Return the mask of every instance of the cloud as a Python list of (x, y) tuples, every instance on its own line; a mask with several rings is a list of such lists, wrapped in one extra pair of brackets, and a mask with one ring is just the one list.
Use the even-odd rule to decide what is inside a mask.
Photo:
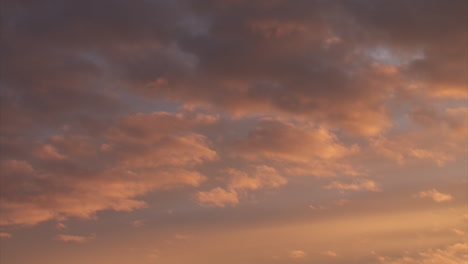
[(80, 243), (84, 243), (95, 238), (95, 236), (93, 235), (88, 236), (70, 235), (60, 234), (55, 237), (56, 241), (57, 240), (65, 242)]
[[(450, 161), (456, 160), (454, 154), (458, 152), (458, 148), (451, 147), (452, 144), (444, 144), (434, 143), (433, 139), (441, 137), (440, 133), (426, 133), (422, 138), (421, 133), (405, 133), (404, 135), (400, 135), (393, 138), (387, 137), (380, 137), (372, 139), (372, 148), (379, 154), (394, 160), (401, 165), (416, 160), (424, 160), (433, 162), (440, 167), (445, 166)], [(428, 135), (432, 135), (432, 139), (430, 141)]]
[[(288, 1), (205, 1), (201, 4), (190, 1), (112, 1), (72, 0), (65, 3), (5, 0), (3, 15), (3, 69), (0, 102), (0, 147), (2, 151), (2, 198), (0, 202), (0, 225), (32, 225), (49, 220), (64, 221), (70, 217), (91, 218), (103, 210), (130, 211), (146, 207), (145, 195), (155, 191), (184, 187), (198, 187), (210, 178), (202, 172), (212, 170), (200, 167), (219, 160), (222, 186), (206, 191), (196, 190), (198, 202), (207, 205), (225, 206), (238, 204), (248, 192), (284, 186), (294, 176), (336, 177), (367, 174), (355, 161), (370, 141), (370, 155), (379, 154), (403, 165), (413, 161), (429, 161), (444, 167), (465, 152), (466, 125), (463, 121), (467, 109), (459, 106), (459, 99), (467, 99), (466, 84), (465, 1), (399, 0), (371, 4), (369, 0), (347, 1), (300, 1), (292, 4)], [(378, 183), (368, 180), (346, 182), (335, 180), (326, 189), (379, 191)], [(230, 122), (241, 132), (233, 134), (222, 126)]]
[(146, 203), (142, 200), (134, 198), (159, 189), (170, 189), (185, 186), (198, 186), (207, 178), (194, 168), (200, 164), (218, 159), (217, 153), (211, 149), (209, 139), (193, 131), (197, 127), (206, 127), (216, 122), (217, 117), (185, 114), (162, 113), (127, 115), (109, 124), (93, 137), (65, 132), (49, 137), (43, 142), (36, 143), (39, 150), (49, 150), (24, 157), (29, 160), (2, 160), (6, 172), (2, 176), (5, 187), (0, 205), (1, 210), (0, 225), (32, 225), (52, 219), (62, 221), (70, 217), (91, 218), (96, 212), (104, 210), (129, 211), (146, 207)]
[(347, 146), (340, 142), (336, 135), (324, 128), (316, 127), (306, 122), (290, 122), (282, 120), (263, 119), (246, 137), (237, 141), (234, 146), (234, 154), (245, 159), (250, 161), (271, 162), (284, 171), (291, 175), (334, 176), (339, 172), (342, 174), (359, 175), (359, 172), (345, 161), (346, 156), (347, 157), (360, 151), (357, 145)]
[(371, 180), (359, 180), (352, 183), (346, 183), (338, 181), (333, 181), (329, 184), (325, 186), (324, 185), (324, 189), (330, 190), (334, 189), (342, 191), (348, 190), (359, 191), (368, 191), (377, 192), (381, 191), (381, 190), (377, 183)]
[(324, 255), (330, 257), (337, 257), (338, 255), (337, 253), (331, 250), (328, 250), (321, 253)]
[(254, 171), (251, 176), (245, 172), (234, 169), (229, 169), (225, 171), (230, 175), (230, 179), (227, 187), (231, 190), (255, 190), (263, 188), (277, 188), (287, 183), (287, 179), (278, 174), (278, 173), (274, 168), (263, 165), (255, 167)]
[[(222, 8), (218, 1), (206, 2), (201, 8), (189, 1), (127, 3), (119, 0), (110, 11), (105, 4), (87, 0), (71, 2), (51, 8), (47, 3), (6, 4), (6, 21), (16, 21), (5, 28), (6, 42), (3, 49), (8, 50), (6, 79), (9, 89), (8, 98), (18, 98), (15, 102), (6, 100), (5, 108), (21, 110), (14, 113), (20, 118), (8, 118), (10, 127), (41, 126), (39, 122), (61, 123), (64, 119), (81, 115), (92, 120), (92, 112), (114, 113), (125, 107), (123, 91), (136, 95), (175, 100), (184, 104), (225, 111), (235, 115), (279, 114), (289, 116), (303, 116), (363, 135), (376, 135), (391, 125), (390, 116), (383, 102), (388, 99), (388, 92), (397, 89), (402, 79), (419, 83), (436, 96), (463, 96), (463, 74), (467, 67), (457, 55), (464, 52), (460, 35), (463, 18), (459, 1), (448, 3), (433, 3), (437, 9), (454, 14), (449, 18), (441, 16), (419, 1), (409, 4), (397, 0), (390, 9), (378, 4), (370, 12), (363, 1), (354, 5), (343, 1), (332, 3), (303, 1), (295, 6), (281, 0), (269, 5), (246, 1)], [(411, 57), (424, 48), (424, 55), (408, 61), (403, 65), (389, 65), (399, 69), (394, 73), (383, 72), (375, 64), (389, 64), (401, 57)], [(366, 54), (383, 47), (390, 52), (386, 61)], [(428, 28), (432, 28), (450, 41), (443, 42), (429, 37)], [(425, 13), (434, 19), (429, 25), (413, 20)], [(36, 120), (28, 114), (47, 113)], [(394, 24), (390, 17), (401, 17), (402, 22)], [(66, 95), (81, 99), (88, 98), (93, 100), (69, 100)], [(35, 43), (34, 48), (24, 49), (30, 43)], [(409, 7), (404, 10), (397, 8), (403, 4)], [(417, 8), (424, 8), (421, 13), (414, 12)], [(21, 16), (17, 15), (16, 9), (21, 9)], [(116, 94), (114, 87), (122, 88)]]
[(316, 127), (286, 122), (279, 120), (270, 120), (266, 119), (261, 121), (259, 125), (244, 139), (238, 142), (240, 154), (246, 158), (255, 159), (262, 156), (274, 160), (296, 162), (306, 162), (312, 159), (333, 159), (338, 158), (353, 152), (353, 149), (348, 148), (339, 143), (337, 137), (325, 129)]
[(210, 206), (224, 207), (228, 205), (237, 205), (239, 202), (238, 194), (234, 191), (227, 191), (220, 187), (216, 187), (209, 191), (201, 191), (196, 194), (196, 199), (200, 204)]
[(59, 229), (65, 229), (68, 227), (64, 224), (59, 222), (59, 223), (56, 224), (56, 228)]
[(245, 195), (247, 191), (252, 191), (267, 188), (277, 188), (283, 185), (287, 184), (288, 180), (280, 175), (278, 173), (276, 169), (265, 165), (254, 166), (250, 172), (246, 172), (231, 168), (224, 170), (224, 173), (228, 174), (227, 190), (220, 187), (215, 188), (210, 191), (204, 192), (198, 192), (195, 199), (201, 204), (217, 206), (220, 207), (224, 207), (229, 204), (234, 206), (238, 204), (241, 197)]
[(307, 255), (307, 253), (301, 250), (293, 250), (289, 252), (289, 257), (293, 259), (301, 259), (306, 257)]
[(10, 238), (13, 236), (9, 233), (3, 232), (0, 232), (0, 238)]
[[(464, 1), (458, 0), (442, 3), (434, 0), (428, 5), (422, 0), (408, 2), (400, 0), (368, 7), (366, 0), (353, 3), (346, 1), (333, 2), (301, 1), (294, 5), (282, 0), (267, 5), (260, 1), (243, 1), (224, 6), (218, 1), (209, 1), (200, 6), (184, 0), (173, 3), (167, 1), (132, 3), (113, 1), (113, 10), (107, 8), (109, 2), (75, 1), (51, 7), (48, 2), (34, 3), (24, 1), (19, 4), (9, 1), (5, 4), (5, 42), (2, 48), (6, 51), (4, 87), (8, 90), (2, 98), (2, 110), (3, 129), (10, 134), (30, 134), (32, 128), (60, 127), (66, 123), (80, 119), (85, 121), (108, 120), (132, 108), (128, 104), (131, 96), (173, 100), (185, 105), (217, 110), (235, 115), (279, 115), (287, 117), (304, 117), (351, 133), (370, 136), (379, 134), (392, 126), (391, 113), (387, 103), (398, 101), (401, 93), (417, 90), (412, 96), (466, 98), (466, 81), (463, 77), (467, 69), (464, 59), (465, 50), (463, 37)], [(425, 17), (430, 17), (431, 21), (423, 23)], [(439, 34), (440, 38), (434, 38), (432, 34)], [(394, 17), (401, 18), (395, 24)]]
[(311, 204), (307, 207), (310, 209), (315, 211), (316, 210), (326, 210), (338, 207), (340, 207), (344, 206), (350, 202), (350, 200), (344, 199), (339, 199), (330, 202), (326, 204)]
[(408, 253), (403, 256), (398, 258), (386, 257), (379, 257), (378, 259), (381, 264), (429, 264), (433, 263), (444, 264), (457, 264), (462, 263), (467, 260), (468, 254), (468, 247), (466, 243), (458, 243), (456, 244), (450, 245), (444, 248), (433, 249), (429, 249), (416, 252), (412, 254)]
[(192, 238), (192, 236), (185, 234), (175, 234), (174, 237), (175, 239), (180, 240), (188, 240)]
[(445, 194), (440, 192), (433, 188), (433, 189), (428, 190), (419, 192), (416, 196), (416, 197), (423, 198), (427, 198), (431, 199), (437, 203), (446, 202), (453, 200), (453, 196), (449, 194)]
[(135, 220), (131, 222), (131, 225), (134, 227), (141, 227), (145, 225), (146, 220)]
[(465, 236), (465, 232), (462, 230), (455, 228), (452, 229), (453, 233), (455, 233), (457, 235), (461, 236)]

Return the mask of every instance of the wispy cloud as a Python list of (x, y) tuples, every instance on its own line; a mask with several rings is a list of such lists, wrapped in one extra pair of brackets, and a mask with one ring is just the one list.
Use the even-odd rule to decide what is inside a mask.
[(307, 255), (307, 253), (305, 251), (301, 250), (293, 250), (289, 252), (289, 257), (293, 259), (301, 259), (306, 257)]
[(347, 183), (338, 181), (333, 181), (329, 184), (325, 186), (324, 185), (324, 189), (331, 190), (335, 189), (337, 190), (344, 191), (348, 190), (357, 191), (368, 191), (377, 192), (381, 191), (381, 190), (377, 183), (371, 180), (359, 180), (351, 183)]
[(57, 240), (65, 242), (82, 243), (84, 243), (95, 238), (95, 235), (84, 236), (78, 235), (72, 235), (60, 234), (55, 237), (56, 241)]
[(10, 238), (13, 236), (9, 233), (5, 232), (0, 232), (0, 238)]
[(454, 199), (452, 195), (448, 194), (445, 194), (438, 191), (435, 188), (424, 191), (422, 191), (417, 194), (416, 193), (416, 197), (422, 198), (426, 198), (431, 199), (436, 202), (440, 203), (442, 202), (446, 202), (450, 201)]

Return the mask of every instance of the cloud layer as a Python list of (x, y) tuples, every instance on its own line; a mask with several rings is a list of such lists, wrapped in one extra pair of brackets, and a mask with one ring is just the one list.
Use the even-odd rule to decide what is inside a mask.
[[(33, 243), (58, 251), (56, 245), (86, 248), (96, 242), (95, 254), (81, 253), (83, 258), (72, 258), (69, 252), (52, 253), (60, 263), (104, 263), (110, 251), (119, 253), (112, 263), (158, 261), (171, 264), (188, 262), (183, 257), (194, 258), (193, 263), (259, 263), (299, 262), (367, 263), (376, 260), (386, 263), (456, 263), (465, 257), (466, 245), (459, 239), (465, 232), (460, 220), (465, 198), (468, 120), (466, 0), (333, 0), (199, 0), (98, 1), (90, 0), (5, 0), (2, 4), (0, 106), (0, 236), (8, 249), (5, 263), (52, 263), (47, 259), (14, 259), (44, 250), (29, 250)], [(27, 231), (37, 232), (33, 240), (25, 239)], [(135, 247), (116, 245), (121, 241), (135, 243)], [(271, 235), (286, 226), (292, 229)], [(409, 252), (400, 252), (403, 245)], [(146, 255), (142, 261), (136, 255)]]

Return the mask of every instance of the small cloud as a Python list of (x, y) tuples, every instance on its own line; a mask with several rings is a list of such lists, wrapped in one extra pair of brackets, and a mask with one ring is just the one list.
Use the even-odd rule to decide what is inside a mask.
[(68, 227), (64, 224), (59, 222), (59, 223), (56, 224), (56, 228), (59, 229), (65, 229)]
[(236, 205), (240, 202), (239, 201), (237, 194), (235, 191), (227, 191), (222, 188), (218, 187), (206, 192), (198, 192), (196, 196), (196, 199), (200, 204), (205, 205), (211, 206), (224, 207), (227, 205)]
[(462, 216), (464, 221), (468, 221), (468, 214), (465, 214)]
[(289, 252), (289, 257), (295, 259), (299, 259), (304, 258), (307, 254), (307, 253), (301, 250), (293, 250)]
[(278, 172), (274, 168), (267, 166), (256, 166), (254, 172), (250, 175), (244, 172), (234, 169), (229, 169), (226, 171), (231, 177), (231, 181), (229, 185), (229, 189), (236, 190), (255, 190), (263, 188), (277, 188), (284, 185), (288, 182), (285, 178), (278, 174)]
[(455, 228), (451, 230), (457, 235), (462, 236), (466, 235), (465, 234), (465, 232), (459, 229)]
[(331, 201), (327, 203), (327, 205), (314, 204), (308, 205), (309, 209), (316, 211), (321, 210), (326, 210), (338, 207), (341, 207), (349, 203), (350, 201), (351, 200), (343, 199), (339, 199), (337, 200)]
[(35, 152), (34, 152), (37, 157), (44, 160), (62, 160), (66, 158), (65, 156), (58, 152), (58, 151), (55, 146), (49, 144), (45, 144), (36, 149)]
[(155, 261), (159, 259), (160, 257), (160, 251), (157, 249), (153, 249), (148, 252), (147, 257), (150, 261)]
[(319, 210), (324, 210), (329, 208), (327, 206), (319, 205), (309, 205), (309, 207), (308, 205), (309, 209), (316, 211)]
[(64, 242), (83, 243), (84, 243), (95, 238), (95, 235), (86, 236), (72, 235), (68, 235), (60, 234), (56, 236), (56, 240), (62, 241)]
[(13, 236), (9, 233), (3, 232), (0, 232), (0, 238), (10, 238)]
[(352, 183), (345, 183), (337, 181), (333, 181), (328, 185), (324, 187), (324, 189), (331, 190), (331, 189), (335, 189), (343, 191), (345, 190), (362, 191), (368, 191), (377, 192), (381, 191), (377, 183), (371, 180), (360, 180), (360, 181)]
[(458, 243), (456, 244), (450, 245), (444, 248), (428, 249), (422, 251), (412, 252), (407, 251), (402, 255), (398, 257), (383, 256), (375, 255), (376, 259), (382, 264), (428, 264), (430, 263), (445, 264), (466, 263), (466, 256), (468, 252), (468, 245), (465, 243)]
[(417, 194), (416, 197), (423, 198), (429, 198), (436, 202), (440, 203), (441, 202), (445, 202), (453, 200), (453, 196), (449, 194), (445, 194), (440, 192), (433, 188), (433, 189), (425, 191), (422, 191)]
[(191, 236), (190, 235), (182, 234), (175, 234), (175, 239), (180, 240), (187, 240), (191, 239)]
[(330, 257), (337, 257), (338, 255), (337, 253), (331, 250), (327, 250), (327, 251), (322, 252), (322, 254)]
[(144, 225), (146, 221), (144, 220), (135, 220), (131, 222), (131, 225), (134, 227), (140, 227), (144, 226)]
[(334, 200), (333, 204), (340, 207), (345, 205), (349, 203), (351, 201), (347, 199), (340, 199), (335, 201)]

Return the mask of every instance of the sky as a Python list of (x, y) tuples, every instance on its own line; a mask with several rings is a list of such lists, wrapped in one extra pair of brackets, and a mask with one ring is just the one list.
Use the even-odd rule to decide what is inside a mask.
[(1, 264), (124, 264), (128, 263), (205, 264), (453, 264), (468, 263), (468, 2), (461, 0), (114, 0), (3, 0), (1, 9), (0, 148), (0, 260)]

